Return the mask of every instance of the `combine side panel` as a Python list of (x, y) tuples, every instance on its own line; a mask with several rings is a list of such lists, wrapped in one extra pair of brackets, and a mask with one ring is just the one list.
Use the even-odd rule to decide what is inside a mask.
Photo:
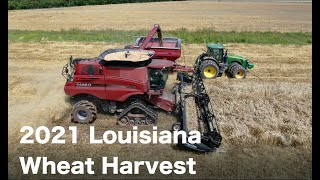
[(175, 96), (173, 94), (165, 92), (162, 92), (164, 93), (160, 96), (151, 96), (149, 100), (148, 101), (152, 104), (166, 111), (172, 112), (175, 108)]
[[(71, 96), (75, 96), (81, 94), (89, 94), (96, 97), (101, 99), (105, 99), (106, 98), (105, 91), (105, 78), (104, 74), (100, 71), (101, 67), (101, 66), (98, 62), (98, 60), (92, 59), (85, 60), (79, 59), (78, 60), (79, 61), (83, 62), (81, 64), (77, 63), (74, 65), (76, 68), (71, 70), (76, 71), (72, 75), (68, 75), (67, 65), (65, 66), (63, 70), (68, 77), (69, 78), (66, 83), (64, 87), (64, 90), (67, 95)], [(77, 61), (77, 60), (76, 58), (75, 61)]]
[(129, 97), (135, 95), (143, 95), (148, 89), (148, 68), (146, 67), (131, 68), (123, 67), (105, 67), (104, 69), (106, 88), (106, 99), (108, 100), (119, 101), (124, 101)]

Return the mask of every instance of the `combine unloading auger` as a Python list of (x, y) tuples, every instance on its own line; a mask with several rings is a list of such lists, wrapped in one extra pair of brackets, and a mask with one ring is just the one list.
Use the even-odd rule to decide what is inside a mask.
[[(202, 134), (201, 139), (201, 143), (197, 144), (185, 143), (179, 142), (179, 145), (183, 146), (190, 149), (200, 152), (212, 152), (216, 150), (220, 146), (222, 138), (219, 131), (218, 127), (212, 107), (209, 96), (207, 94), (202, 78), (201, 79), (200, 74), (197, 69), (191, 76), (184, 72), (179, 72), (177, 75), (177, 79), (181, 82), (177, 85), (176, 85), (173, 91), (176, 95), (177, 107), (177, 112), (180, 122), (173, 125), (173, 130), (182, 130), (188, 133), (192, 129), (188, 129), (188, 121), (193, 121), (196, 119), (187, 119), (187, 112), (194, 111), (194, 109), (188, 110), (186, 105), (186, 101), (190, 99), (189, 98), (193, 99), (196, 106), (197, 118), (199, 129)], [(184, 88), (191, 85), (192, 89), (192, 92), (183, 92)]]

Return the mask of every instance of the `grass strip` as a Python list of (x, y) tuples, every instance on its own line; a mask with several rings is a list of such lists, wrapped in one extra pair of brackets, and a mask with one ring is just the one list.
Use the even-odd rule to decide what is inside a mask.
[[(178, 30), (162, 32), (164, 37), (177, 37), (181, 38), (183, 43), (193, 43), (197, 44), (208, 43), (236, 43), (259, 44), (282, 44), (286, 45), (290, 44), (299, 45), (303, 45), (312, 44), (312, 32), (247, 32), (225, 31), (216, 31), (209, 29), (205, 29), (194, 31), (190, 31), (186, 29), (176, 29)], [(110, 29), (102, 30), (90, 30), (90, 31), (75, 29), (70, 30), (52, 31), (44, 31), (38, 30), (34, 31), (24, 30), (8, 30), (8, 40), (16, 42), (30, 42), (53, 41), (97, 42), (127, 43), (132, 43), (138, 36), (145, 36), (150, 32), (147, 30), (131, 30), (127, 31), (123, 30), (114, 30)]]

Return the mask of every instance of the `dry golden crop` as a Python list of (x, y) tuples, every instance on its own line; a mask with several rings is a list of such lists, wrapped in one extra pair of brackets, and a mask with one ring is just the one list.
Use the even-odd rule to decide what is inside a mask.
[(269, 31), (292, 32), (312, 32), (312, 15), (311, 11), (312, 3), (262, 2), (223, 2), (201, 1), (188, 1), (186, 2), (169, 2), (147, 3), (122, 4), (78, 7), (29, 10), (19, 10), (9, 11), (8, 24), (8, 29), (31, 30), (52, 30), (71, 29), (76, 28), (86, 30), (118, 29), (125, 30), (150, 29), (154, 23), (158, 23), (166, 30), (171, 30), (179, 28), (186, 28), (192, 30), (207, 28), (219, 31), (229, 31), (233, 30), (240, 31)]

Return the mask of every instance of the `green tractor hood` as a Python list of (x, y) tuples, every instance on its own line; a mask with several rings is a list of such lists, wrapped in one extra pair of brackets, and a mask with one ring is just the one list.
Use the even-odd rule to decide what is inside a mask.
[(237, 62), (243, 66), (245, 68), (251, 69), (255, 66), (249, 62), (249, 59), (242, 56), (231, 54), (228, 53), (228, 64), (231, 64), (233, 62)]

